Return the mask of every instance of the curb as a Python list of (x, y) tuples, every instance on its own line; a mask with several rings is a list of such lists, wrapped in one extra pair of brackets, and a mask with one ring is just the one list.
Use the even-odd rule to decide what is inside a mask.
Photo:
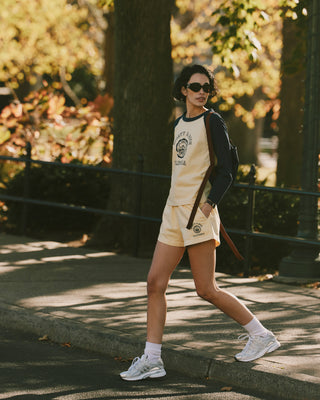
[[(259, 364), (253, 363), (240, 363), (233, 360), (215, 359), (206, 356), (201, 352), (180, 346), (167, 343), (162, 353), (167, 369), (185, 374), (194, 378), (213, 379), (239, 388), (252, 390), (262, 394), (275, 396), (279, 398), (291, 400), (320, 400), (320, 378), (299, 374), (288, 375), (284, 369)], [(60, 343), (69, 342), (73, 345), (80, 348), (101, 353), (109, 356), (136, 357), (138, 350), (143, 351), (144, 341), (130, 334), (107, 328), (100, 330), (86, 326), (82, 323), (44, 313), (31, 310), (4, 302), (0, 302), (0, 325), (41, 335), (47, 334), (52, 341)]]

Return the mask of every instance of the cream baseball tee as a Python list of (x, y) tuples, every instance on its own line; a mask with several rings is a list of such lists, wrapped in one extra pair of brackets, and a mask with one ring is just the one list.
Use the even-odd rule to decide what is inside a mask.
[[(176, 206), (194, 203), (196, 196), (205, 174), (210, 164), (210, 159), (206, 134), (205, 119), (209, 110), (198, 116), (193, 118), (187, 118), (185, 114), (176, 120), (172, 150), (172, 168), (171, 185), (167, 201), (167, 205)], [(210, 130), (216, 161), (214, 171), (212, 175), (207, 183), (200, 202), (203, 203), (208, 198), (217, 205), (220, 201), (232, 182), (232, 165), (230, 153), (230, 142), (226, 126), (220, 114), (213, 112), (210, 118)]]

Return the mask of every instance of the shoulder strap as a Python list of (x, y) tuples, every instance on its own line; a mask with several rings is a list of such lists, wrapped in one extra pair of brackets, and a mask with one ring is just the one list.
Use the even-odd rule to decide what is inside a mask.
[(210, 161), (210, 165), (206, 172), (197, 194), (197, 196), (190, 215), (188, 223), (186, 228), (191, 230), (195, 216), (196, 213), (199, 206), (202, 195), (206, 184), (213, 170), (214, 166), (214, 157), (212, 141), (210, 135), (210, 117), (212, 113), (213, 112), (209, 112), (206, 117), (205, 121), (207, 138), (209, 150)]
[(210, 125), (210, 118), (214, 113), (211, 111), (207, 114), (205, 122), (207, 139), (208, 143), (209, 154), (210, 158), (210, 166), (211, 164), (213, 168), (214, 166), (214, 152), (212, 140), (211, 136)]
[[(214, 153), (210, 129), (210, 118), (213, 113), (211, 110), (206, 116), (205, 122), (208, 145), (210, 160), (210, 165), (208, 169), (200, 186), (193, 208), (191, 213), (189, 219), (187, 226), (187, 229), (191, 229), (203, 192), (206, 184), (213, 170), (214, 166)], [(238, 260), (242, 261), (244, 258), (240, 253), (230, 237), (226, 231), (220, 219), (220, 230), (223, 237), (234, 254)]]

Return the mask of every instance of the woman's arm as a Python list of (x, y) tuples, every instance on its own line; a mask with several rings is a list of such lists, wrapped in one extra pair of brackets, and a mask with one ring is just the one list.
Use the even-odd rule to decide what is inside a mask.
[(230, 186), (232, 182), (232, 163), (230, 149), (230, 143), (227, 128), (224, 121), (220, 115), (216, 113), (213, 113), (210, 118), (210, 128), (212, 141), (214, 150), (217, 160), (217, 162), (210, 180), (212, 187), (210, 192), (208, 198), (212, 203), (217, 204), (219, 203)]

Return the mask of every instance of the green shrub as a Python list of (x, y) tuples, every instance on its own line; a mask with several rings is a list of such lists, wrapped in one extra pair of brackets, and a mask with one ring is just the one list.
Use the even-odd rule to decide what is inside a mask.
[[(258, 232), (290, 236), (295, 236), (297, 233), (297, 223), (299, 208), (299, 198), (295, 195), (266, 191), (255, 191), (254, 230)], [(251, 257), (252, 273), (260, 273), (275, 272), (282, 257), (288, 255), (290, 251), (290, 244), (274, 240), (254, 238)], [(219, 211), (221, 219), (226, 228), (241, 229), (246, 229), (246, 220), (248, 205), (248, 191), (242, 188), (232, 187), (226, 195), (219, 207)], [(218, 251), (217, 270), (224, 272), (235, 273), (242, 273), (244, 265), (236, 260), (233, 254), (224, 241), (223, 239), (221, 247)], [(231, 234), (232, 238), (242, 254), (245, 255), (245, 242), (243, 238), (237, 235)], [(241, 169), (238, 176), (238, 181), (244, 183), (248, 183), (248, 178)], [(263, 185), (265, 182), (255, 182), (259, 185)]]
[[(30, 171), (30, 197), (39, 200), (43, 200), (75, 205), (82, 206), (105, 209), (109, 193), (109, 179), (108, 175), (99, 171), (89, 171), (81, 169), (59, 167), (48, 165), (42, 165), (40, 166), (33, 166)], [(67, 232), (68, 231), (77, 231), (81, 230), (87, 233), (91, 231), (98, 217), (97, 215), (90, 213), (52, 207), (28, 204), (27, 232), (32, 234), (37, 233), (53, 231)], [(6, 224), (9, 229), (18, 230), (20, 223), (23, 204), (13, 201), (6, 201), (6, 206), (8, 210), (6, 214)], [(19, 196), (23, 196), (24, 181), (25, 171), (23, 170), (15, 175), (7, 184), (5, 189), (1, 189), (1, 192), (8, 195)]]
[[(54, 166), (42, 165), (32, 167), (30, 177), (30, 194), (32, 198), (104, 209), (106, 208), (110, 187), (109, 175), (100, 172), (58, 167)], [(254, 230), (259, 232), (292, 236), (296, 236), (299, 205), (299, 197), (292, 195), (261, 190), (256, 192), (255, 199)], [(64, 232), (69, 231), (91, 233), (100, 216), (89, 213), (35, 205), (28, 205), (28, 233), (34, 234), (41, 233), (48, 235), (52, 231)], [(251, 257), (252, 273), (259, 274), (276, 271), (281, 258), (290, 253), (290, 247), (287, 243), (274, 240), (254, 238)], [(226, 195), (219, 207), (219, 211), (221, 219), (226, 228), (245, 229), (248, 203), (248, 193), (246, 189), (232, 187)], [(237, 261), (227, 244), (222, 239), (222, 244), (218, 249), (217, 270), (226, 273), (239, 274), (244, 271), (244, 264)], [(5, 214), (7, 227), (18, 230), (20, 222), (23, 204), (11, 201), (5, 201), (8, 210)], [(10, 195), (22, 196), (24, 184), (24, 171), (19, 171), (6, 185), (6, 189), (0, 189), (0, 192)], [(231, 234), (232, 238), (243, 255), (245, 255), (245, 241), (241, 236)], [(243, 170), (239, 170), (238, 181), (245, 183), (249, 181)], [(255, 182), (261, 186), (265, 182)]]

